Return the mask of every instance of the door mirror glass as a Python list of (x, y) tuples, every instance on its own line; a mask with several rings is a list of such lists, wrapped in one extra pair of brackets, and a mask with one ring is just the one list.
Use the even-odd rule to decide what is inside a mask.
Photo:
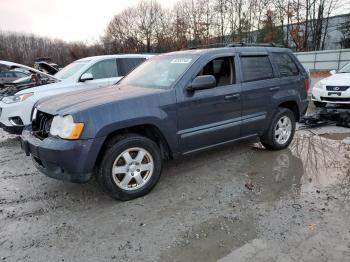
[(94, 78), (92, 74), (93, 73), (84, 73), (80, 78), (80, 82), (84, 82), (89, 80), (93, 80)]
[(212, 75), (200, 75), (202, 76), (197, 76), (187, 88), (188, 91), (193, 91), (198, 90), (209, 89), (215, 87), (216, 87), (216, 78)]
[(331, 70), (329, 73), (332, 75), (336, 74), (338, 72), (335, 70)]

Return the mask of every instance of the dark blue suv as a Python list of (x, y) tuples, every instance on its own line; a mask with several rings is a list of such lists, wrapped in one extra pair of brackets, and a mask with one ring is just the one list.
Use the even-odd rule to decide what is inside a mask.
[(154, 187), (160, 177), (163, 159), (172, 159), (246, 138), (258, 137), (266, 149), (277, 150), (286, 148), (293, 138), (296, 123), (305, 112), (308, 106), (307, 95), (309, 81), (307, 73), (289, 49), (273, 47), (227, 47), (208, 49), (180, 51), (157, 56), (142, 64), (116, 85), (102, 89), (78, 92), (57, 96), (39, 102), (33, 111), (32, 126), (27, 128), (22, 135), (22, 146), (27, 155), (31, 155), (35, 165), (42, 173), (57, 179), (80, 183), (88, 181), (94, 173), (100, 182), (114, 198), (124, 200), (132, 199), (146, 194)]

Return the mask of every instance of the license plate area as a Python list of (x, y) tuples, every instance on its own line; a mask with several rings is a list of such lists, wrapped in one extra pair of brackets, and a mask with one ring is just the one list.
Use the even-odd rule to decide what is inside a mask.
[(328, 92), (328, 96), (341, 96), (341, 92)]

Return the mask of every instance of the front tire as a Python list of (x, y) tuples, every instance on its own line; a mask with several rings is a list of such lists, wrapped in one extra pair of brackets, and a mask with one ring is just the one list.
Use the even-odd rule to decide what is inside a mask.
[(105, 190), (115, 199), (125, 201), (143, 196), (151, 191), (158, 181), (161, 173), (162, 161), (159, 147), (155, 142), (145, 137), (135, 134), (128, 134), (130, 135), (116, 137), (116, 139), (112, 139), (107, 145), (99, 168), (98, 180)]
[(323, 107), (321, 108), (326, 107), (327, 103), (317, 101), (313, 101), (313, 104), (317, 107)]
[(286, 108), (279, 108), (275, 114), (273, 118), (269, 127), (264, 134), (260, 139), (261, 142), (264, 147), (269, 150), (281, 150), (287, 148), (291, 142), (294, 136), (296, 123), (294, 115), (292, 111)]

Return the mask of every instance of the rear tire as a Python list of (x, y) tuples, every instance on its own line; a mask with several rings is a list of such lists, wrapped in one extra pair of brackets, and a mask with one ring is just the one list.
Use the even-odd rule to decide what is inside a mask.
[(313, 101), (313, 104), (317, 107), (326, 107), (327, 103), (317, 101)]
[(295, 124), (296, 126), (295, 118), (293, 113), (290, 109), (284, 108), (279, 108), (272, 119), (271, 123), (269, 127), (266, 131), (263, 136), (260, 137), (260, 141), (265, 148), (269, 150), (281, 150), (287, 148), (291, 142), (294, 136), (295, 130)]
[(107, 143), (98, 172), (98, 181), (108, 194), (115, 199), (124, 201), (134, 199), (145, 195), (151, 191), (158, 181), (160, 177), (162, 165), (162, 161), (159, 147), (155, 142), (145, 137), (135, 134), (130, 134), (123, 136), (119, 136)]

